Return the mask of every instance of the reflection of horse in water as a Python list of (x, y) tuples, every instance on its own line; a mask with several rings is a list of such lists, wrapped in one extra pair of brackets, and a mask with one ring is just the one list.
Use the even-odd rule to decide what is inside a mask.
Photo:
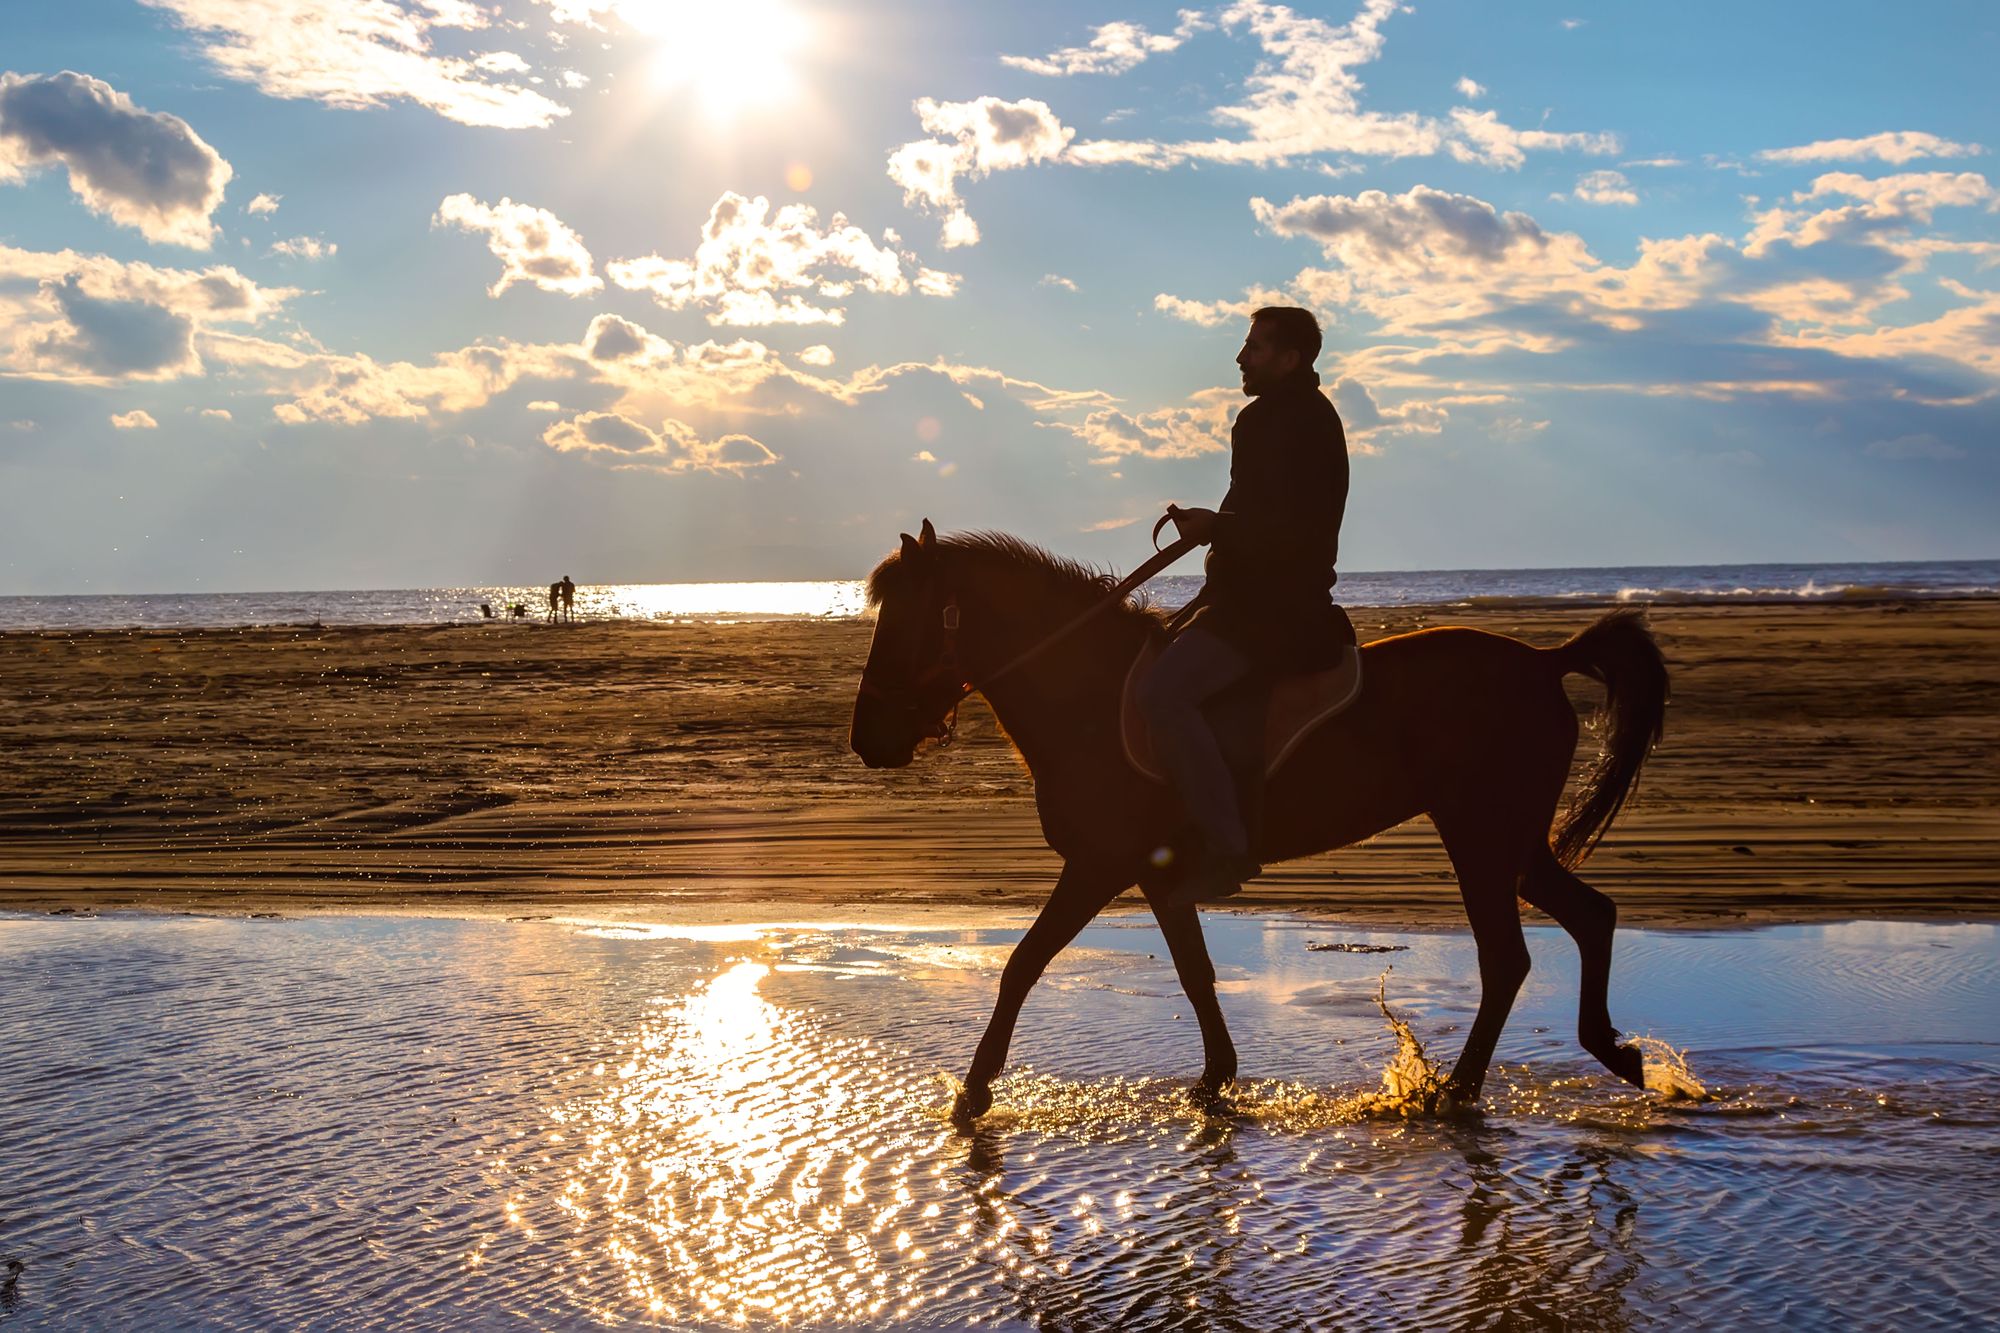
[[(1578, 1037), (1585, 1049), (1626, 1081), (1644, 1082), (1640, 1051), (1619, 1045), (1606, 1000), (1616, 910), (1610, 900), (1572, 874), (1623, 804), (1662, 725), (1668, 685), (1663, 659), (1637, 612), (1614, 611), (1557, 648), (1538, 649), (1508, 637), (1464, 628), (1427, 629), (1366, 645), (1362, 691), (1353, 704), (1312, 731), (1270, 778), (1253, 855), (1267, 864), (1352, 844), (1424, 813), (1434, 821), (1454, 865), (1477, 945), (1482, 991), (1477, 1015), (1451, 1077), (1454, 1094), (1476, 1101), (1504, 1021), (1529, 968), (1516, 895), (1549, 914), (1574, 938), (1582, 958)], [(1024, 998), (1051, 959), (1118, 894), (1136, 882), (1155, 913), (1201, 1028), (1206, 1062), (1197, 1093), (1211, 1098), (1236, 1074), (1237, 1060), (1219, 1005), (1195, 907), (1172, 900), (1172, 870), (1155, 852), (1184, 839), (1183, 818), (1168, 790), (1145, 779), (1129, 763), (1119, 736), (1120, 697), (1128, 667), (1142, 646), (1165, 635), (1161, 615), (1128, 603), (1091, 618), (1022, 661), (1019, 656), (1108, 594), (1112, 581), (1006, 536), (977, 535), (938, 540), (926, 520), (922, 540), (909, 538), (871, 574), (869, 590), (880, 612), (853, 719), (851, 746), (870, 767), (904, 767), (924, 739), (944, 738), (966, 682), (980, 690), (1033, 773), (1043, 832), (1065, 863), (1049, 900), (1004, 967), (998, 1000), (955, 1110), (962, 1119), (986, 1110)], [(1561, 681), (1576, 672), (1604, 683), (1609, 693), (1605, 752), (1560, 820), (1555, 817), (1578, 738), (1578, 723)]]

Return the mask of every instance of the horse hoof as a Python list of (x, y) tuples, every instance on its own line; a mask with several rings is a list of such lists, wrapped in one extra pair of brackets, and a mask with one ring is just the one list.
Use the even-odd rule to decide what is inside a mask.
[(1641, 1088), (1646, 1087), (1643, 1054), (1636, 1046), (1625, 1045), (1617, 1047), (1610, 1058), (1604, 1061), (1609, 1069), (1628, 1083)]
[(1233, 1114), (1236, 1108), (1221, 1084), (1203, 1080), (1190, 1089), (1189, 1100), (1195, 1108), (1208, 1115), (1224, 1115)]
[(990, 1090), (983, 1087), (968, 1087), (958, 1093), (954, 1100), (951, 1117), (954, 1124), (967, 1127), (992, 1108), (992, 1096)]

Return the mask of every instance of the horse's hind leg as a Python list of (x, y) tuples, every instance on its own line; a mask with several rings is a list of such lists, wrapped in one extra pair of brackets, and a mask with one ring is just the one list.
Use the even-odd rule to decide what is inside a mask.
[(1477, 1102), (1498, 1039), (1531, 964), (1519, 920), (1516, 886), (1520, 877), (1523, 840), (1485, 818), (1448, 818), (1432, 813), (1459, 879), (1462, 897), (1477, 948), (1482, 993), (1475, 1019), (1449, 1081), (1453, 1096), (1466, 1103)]
[(1011, 953), (1004, 968), (995, 1007), (953, 1109), (953, 1119), (962, 1123), (984, 1114), (991, 1106), (990, 1084), (1004, 1066), (1019, 1013), (1031, 989), (1052, 959), (1129, 883), (1114, 872), (1094, 871), (1072, 861), (1066, 862), (1057, 883), (1037, 919)]
[(1203, 1041), (1204, 1069), (1193, 1095), (1199, 1105), (1218, 1105), (1224, 1086), (1235, 1078), (1239, 1062), (1216, 993), (1214, 968), (1207, 951), (1198, 911), (1192, 903), (1171, 901), (1170, 893), (1148, 889), (1145, 893), (1167, 942), (1179, 980), (1196, 1016)]
[(1610, 899), (1563, 867), (1545, 845), (1532, 854), (1520, 888), (1521, 897), (1556, 920), (1576, 942), (1581, 960), (1578, 1029), (1580, 1045), (1614, 1073), (1632, 1084), (1644, 1086), (1642, 1054), (1634, 1047), (1620, 1045), (1608, 1011), (1608, 985), (1617, 908)]

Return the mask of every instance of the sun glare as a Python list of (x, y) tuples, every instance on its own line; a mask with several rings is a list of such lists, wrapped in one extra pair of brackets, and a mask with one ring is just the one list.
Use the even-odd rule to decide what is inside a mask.
[(652, 67), (654, 77), (662, 86), (690, 89), (709, 114), (721, 118), (783, 102), (798, 89), (792, 62), (807, 38), (807, 19), (780, 0), (626, 0), (619, 12), (634, 30), (658, 42)]

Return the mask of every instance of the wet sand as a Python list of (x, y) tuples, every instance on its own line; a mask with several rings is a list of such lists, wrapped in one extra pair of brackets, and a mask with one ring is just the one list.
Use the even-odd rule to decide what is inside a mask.
[[(817, 919), (977, 922), (1039, 905), (1057, 869), (1036, 828), (1029, 778), (977, 699), (963, 710), (959, 745), (897, 773), (869, 772), (846, 751), (846, 723), (871, 627), (863, 622), (782, 622), (713, 626), (626, 623), (0, 634), (8, 778), (0, 804), (0, 910), (289, 912), (316, 909), (527, 915), (583, 909), (689, 921)], [(1664, 742), (1621, 820), (1584, 873), (1618, 900), (1626, 924), (1744, 924), (1841, 918), (1996, 919), (2000, 900), (2000, 602), (1657, 607), (1651, 620), (1670, 660), (1675, 691)], [(1353, 922), (1440, 927), (1462, 922), (1450, 869), (1427, 822), (1418, 821), (1359, 847), (1275, 868), (1243, 894), (1241, 906), (1328, 914)], [(1364, 640), (1437, 623), (1469, 624), (1553, 644), (1590, 621), (1592, 609), (1360, 610)], [(1578, 705), (1593, 709), (1601, 692), (1576, 679)]]

